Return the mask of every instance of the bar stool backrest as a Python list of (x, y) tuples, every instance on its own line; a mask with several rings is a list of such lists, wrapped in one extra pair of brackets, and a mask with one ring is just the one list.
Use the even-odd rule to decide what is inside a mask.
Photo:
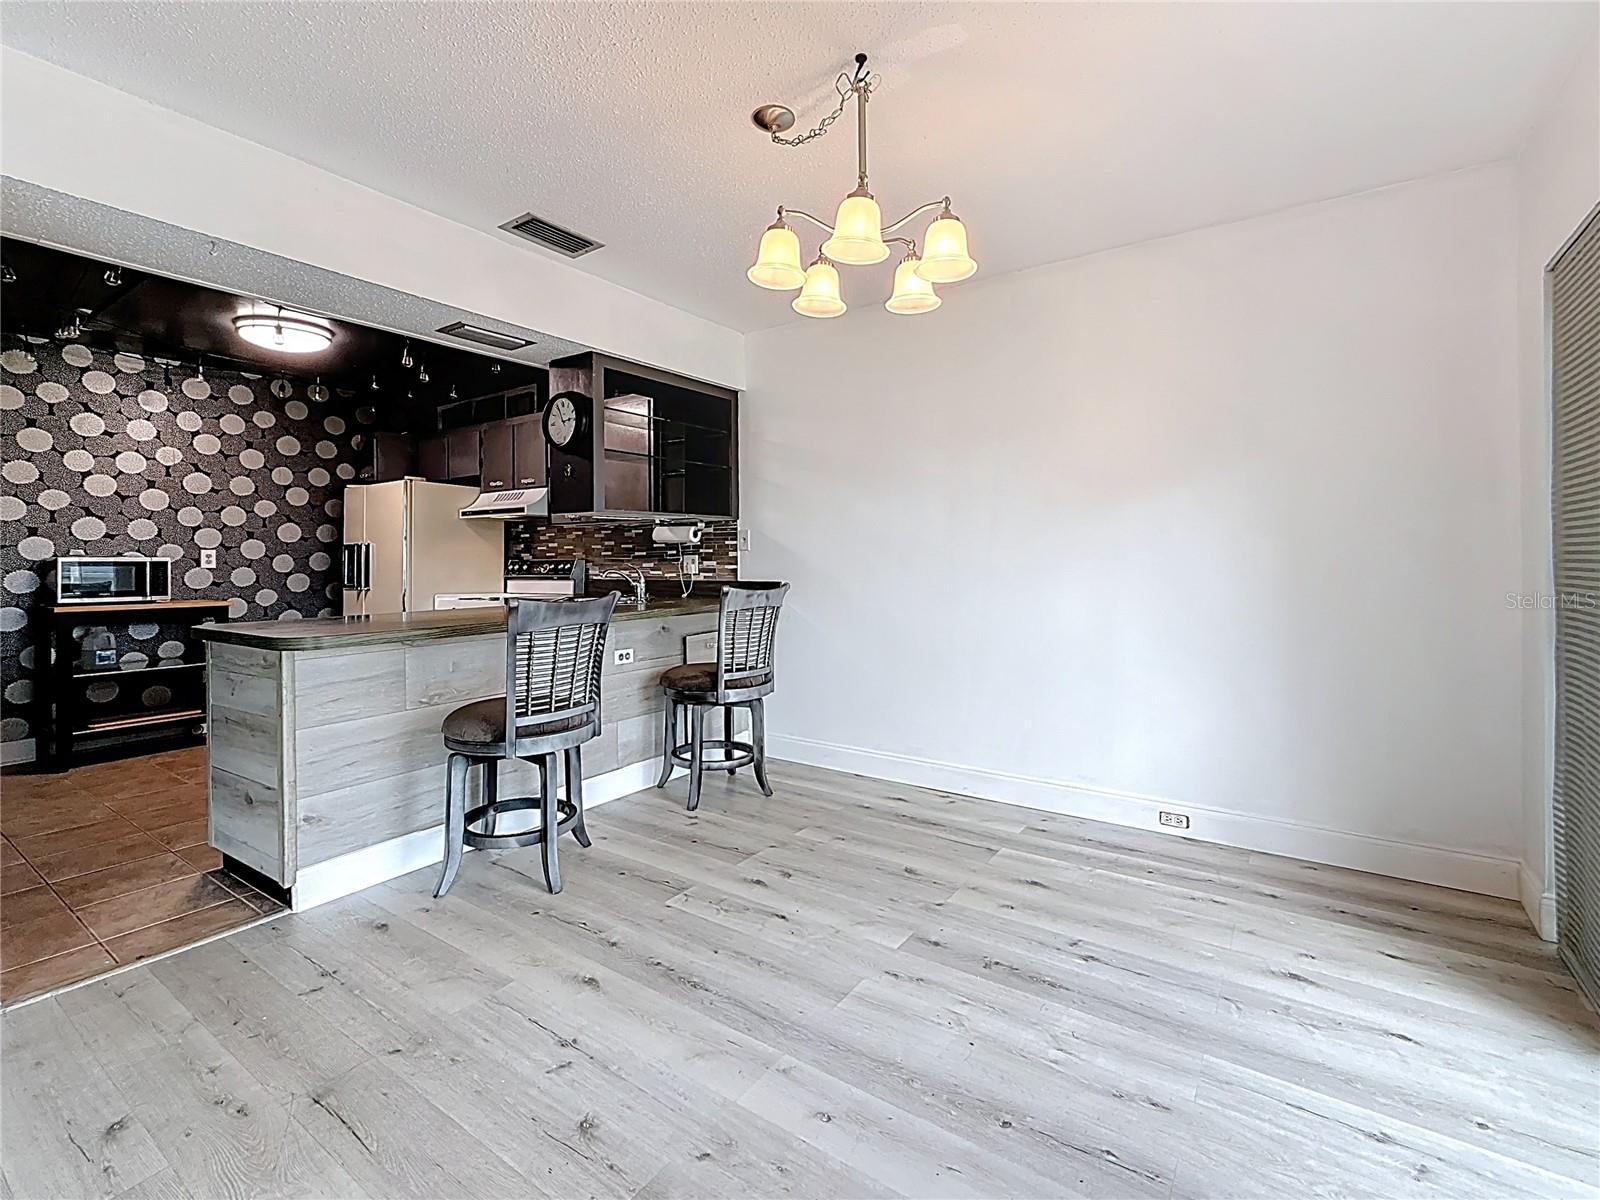
[(589, 715), (597, 727), (600, 722), (601, 673), (607, 632), (618, 594), (613, 592), (602, 598), (548, 600), (512, 600), (507, 602), (507, 644), (506, 723), (508, 752), (512, 751), (524, 728)]
[(754, 583), (738, 586), (727, 586), (722, 589), (718, 634), (718, 694), (755, 684), (759, 678), (773, 673), (775, 638), (780, 610), (789, 587), (788, 583)]

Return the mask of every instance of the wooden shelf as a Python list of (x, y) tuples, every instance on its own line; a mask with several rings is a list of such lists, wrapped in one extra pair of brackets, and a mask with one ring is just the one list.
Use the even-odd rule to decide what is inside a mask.
[(56, 615), (85, 614), (149, 613), (208, 609), (227, 610), (230, 600), (191, 599), (131, 602), (90, 602), (50, 605), (44, 607), (44, 611)]
[(75, 736), (86, 736), (127, 729), (190, 721), (203, 717), (203, 709), (171, 711), (91, 722), (88, 726), (73, 731)]
[(207, 664), (203, 661), (186, 661), (161, 663), (135, 668), (114, 667), (73, 672), (73, 679), (88, 679), (111, 678), (119, 676), (141, 674), (150, 672), (203, 667)]
[[(108, 666), (97, 669), (85, 665), (81, 648), (70, 635), (75, 626), (125, 626), (143, 623), (164, 623), (183, 628), (186, 642), (229, 622), (231, 599), (221, 598), (46, 605), (35, 610), (40, 646), (47, 649), (50, 667), (38, 675), (35, 696), (45, 717), (38, 730), (38, 759), (44, 769), (60, 770), (72, 766), (74, 738), (149, 729), (152, 736), (172, 734), (185, 722), (203, 721), (205, 678), (206, 659), (194, 657), (202, 651), (187, 645), (182, 661), (158, 660), (139, 667)], [(168, 682), (183, 693), (176, 703), (195, 707), (142, 712), (123, 716), (101, 715), (86, 699), (94, 681), (129, 676), (129, 687), (164, 672), (176, 672)], [(125, 740), (132, 747), (140, 740), (135, 734)]]

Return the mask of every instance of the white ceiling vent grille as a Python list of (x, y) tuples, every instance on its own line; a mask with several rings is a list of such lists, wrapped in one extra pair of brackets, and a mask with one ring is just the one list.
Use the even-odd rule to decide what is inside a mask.
[(576, 258), (602, 247), (602, 243), (554, 224), (531, 213), (526, 213), (500, 226), (504, 230), (569, 257)]

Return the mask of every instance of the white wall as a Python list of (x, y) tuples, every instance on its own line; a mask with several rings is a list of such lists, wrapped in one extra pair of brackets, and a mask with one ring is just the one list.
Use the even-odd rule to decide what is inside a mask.
[(739, 333), (553, 260), (503, 234), (464, 227), (295, 159), (5, 47), (0, 50), (0, 173), (192, 230), (728, 386), (741, 387), (744, 377), (743, 337)]
[[(1522, 428), (1524, 591), (1552, 593), (1550, 517), (1550, 403), (1545, 270), (1552, 258), (1600, 200), (1600, 48), (1591, 43), (1530, 135), (1516, 163), (1518, 214), (1518, 302), (1519, 394)], [(1552, 662), (1554, 613), (1537, 608), (1525, 614), (1523, 625), (1524, 759), (1522, 842), (1522, 899), (1545, 937), (1555, 933), (1550, 797), (1553, 782), (1552, 761), (1554, 698)]]
[(781, 755), (1153, 827), (1157, 803), (1190, 812), (1197, 835), (1513, 896), (1521, 847), (1521, 618), (1505, 601), (1522, 580), (1518, 439), (1514, 177), (1504, 164), (1411, 184), (951, 289), (935, 315), (892, 317), (868, 294), (841, 320), (792, 324), (750, 336), (742, 464), (744, 518), (755, 534), (747, 574), (793, 580), (771, 719)]

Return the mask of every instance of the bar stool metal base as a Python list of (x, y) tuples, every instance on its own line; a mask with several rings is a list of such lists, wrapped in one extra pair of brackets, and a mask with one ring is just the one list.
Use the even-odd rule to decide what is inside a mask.
[[(687, 811), (698, 809), (701, 778), (704, 771), (727, 771), (731, 776), (744, 766), (752, 767), (759, 787), (767, 797), (773, 794), (766, 777), (764, 708), (761, 696), (728, 703), (691, 700), (669, 691), (665, 696), (662, 771), (656, 786), (663, 787), (669, 782), (674, 768), (680, 766), (687, 769), (690, 777)], [(733, 710), (740, 707), (749, 708), (752, 718), (751, 741), (741, 741), (732, 736)], [(704, 737), (704, 715), (707, 708), (722, 708), (724, 715), (724, 738)], [(678, 741), (678, 713), (687, 709), (689, 729), (688, 741)], [(722, 757), (708, 758), (707, 751), (717, 752)]]
[[(583, 848), (591, 845), (584, 821), (581, 752), (578, 746), (525, 758), (541, 770), (541, 795), (499, 798), (497, 780), (499, 758), (480, 757), (456, 751), (448, 756), (444, 864), (434, 896), (441, 897), (450, 889), (459, 869), (464, 849), (505, 850), (541, 845), (541, 863), (547, 887), (552, 894), (562, 891), (556, 843), (562, 833), (570, 832)], [(542, 815), (538, 828), (515, 833), (496, 834), (500, 814), (537, 810)], [(467, 810), (466, 805), (467, 772), (471, 766), (481, 766), (484, 803)], [(557, 796), (557, 759), (564, 761), (568, 796)]]
[[(468, 810), (465, 816), (465, 823), (468, 827), (463, 833), (462, 839), (465, 846), (485, 850), (499, 850), (516, 849), (541, 844), (546, 836), (543, 826), (519, 833), (499, 835), (474, 832), (470, 827), (492, 815), (518, 811), (540, 811), (543, 801), (537, 797), (515, 797), (500, 800)], [(557, 801), (559, 817), (556, 827), (556, 835), (573, 830), (578, 818), (576, 806), (564, 798)], [(487, 824), (485, 828), (492, 829), (494, 824)]]

